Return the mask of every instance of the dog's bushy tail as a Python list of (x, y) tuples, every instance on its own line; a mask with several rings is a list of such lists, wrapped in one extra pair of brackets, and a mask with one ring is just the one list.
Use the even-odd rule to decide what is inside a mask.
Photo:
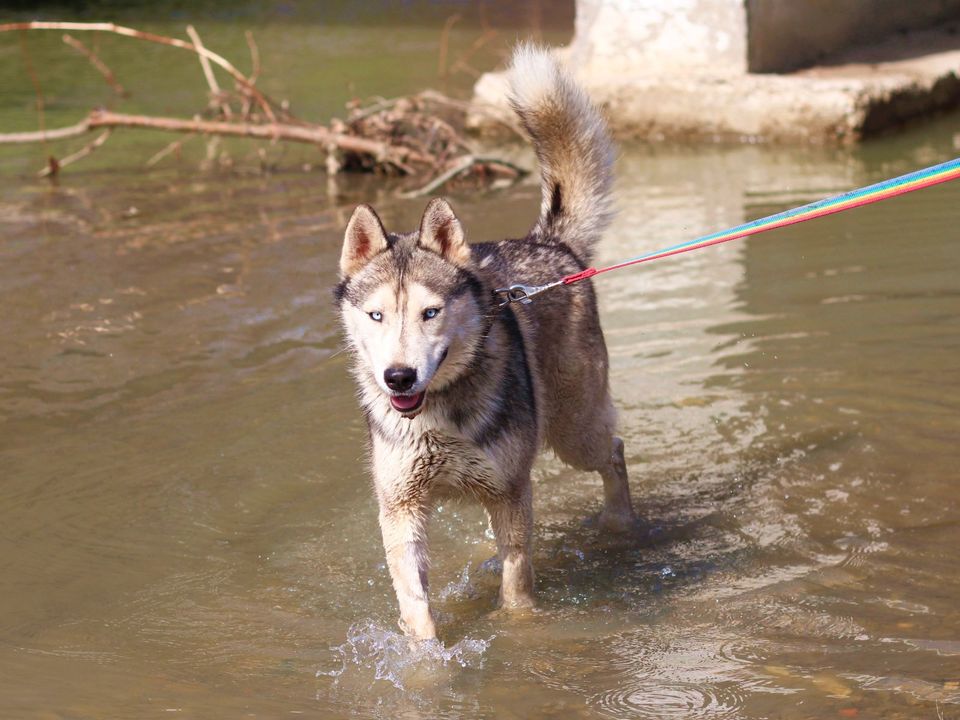
[(540, 216), (533, 231), (543, 241), (555, 240), (566, 243), (585, 264), (591, 263), (595, 245), (612, 219), (611, 187), (614, 152), (605, 121), (584, 91), (558, 63), (547, 49), (523, 43), (515, 49), (509, 74), (510, 103), (531, 138), (540, 164), (542, 197)]

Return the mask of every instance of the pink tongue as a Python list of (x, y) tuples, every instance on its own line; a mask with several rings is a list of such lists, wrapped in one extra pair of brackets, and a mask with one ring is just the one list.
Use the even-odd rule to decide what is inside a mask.
[(400, 411), (407, 411), (416, 407), (422, 400), (423, 392), (409, 396), (391, 396), (390, 401), (394, 408)]

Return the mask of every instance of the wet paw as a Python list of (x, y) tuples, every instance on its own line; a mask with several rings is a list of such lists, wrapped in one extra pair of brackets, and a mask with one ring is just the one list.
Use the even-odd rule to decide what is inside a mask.
[(533, 617), (537, 610), (532, 599), (526, 604), (520, 604), (506, 605), (502, 601), (498, 603), (498, 607), (490, 613), (490, 617), (501, 623), (513, 620), (519, 620)]
[(436, 626), (433, 618), (430, 613), (410, 618), (410, 622), (401, 617), (398, 621), (398, 625), (403, 633), (412, 640), (433, 640), (437, 638)]
[(515, 595), (509, 598), (500, 598), (498, 610), (508, 612), (512, 612), (533, 609), (536, 605), (535, 599), (531, 596), (527, 595)]
[(614, 534), (638, 534), (645, 531), (645, 527), (641, 520), (631, 511), (611, 511), (604, 509), (599, 515), (597, 519), (597, 523), (601, 531)]

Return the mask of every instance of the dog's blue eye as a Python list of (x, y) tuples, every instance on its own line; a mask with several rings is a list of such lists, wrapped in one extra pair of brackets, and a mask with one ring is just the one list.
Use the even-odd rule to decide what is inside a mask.
[(437, 308), (427, 308), (423, 313), (423, 318), (426, 320), (433, 319), (439, 314), (440, 310)]
[(374, 311), (367, 314), (376, 322), (381, 322), (383, 317), (382, 313), (378, 311)]

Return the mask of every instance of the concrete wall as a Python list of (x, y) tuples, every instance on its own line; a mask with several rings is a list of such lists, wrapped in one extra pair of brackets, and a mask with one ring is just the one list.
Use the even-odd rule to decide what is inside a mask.
[(721, 74), (785, 72), (817, 63), (828, 55), (860, 43), (876, 41), (899, 31), (925, 28), (952, 21), (960, 23), (960, 0), (576, 0), (575, 38), (569, 50), (571, 61), (584, 76), (615, 75), (621, 73)]
[(853, 45), (878, 40), (897, 31), (927, 28), (943, 22), (960, 20), (960, 0), (746, 0), (748, 29), (747, 47), (748, 67), (750, 72), (783, 72), (814, 64), (828, 55)]
[(747, 36), (746, 13), (743, 0), (576, 0), (575, 39), (569, 49), (569, 61), (583, 76), (612, 77), (622, 73), (675, 74), (702, 72), (706, 68), (718, 73), (744, 73), (747, 69)]

